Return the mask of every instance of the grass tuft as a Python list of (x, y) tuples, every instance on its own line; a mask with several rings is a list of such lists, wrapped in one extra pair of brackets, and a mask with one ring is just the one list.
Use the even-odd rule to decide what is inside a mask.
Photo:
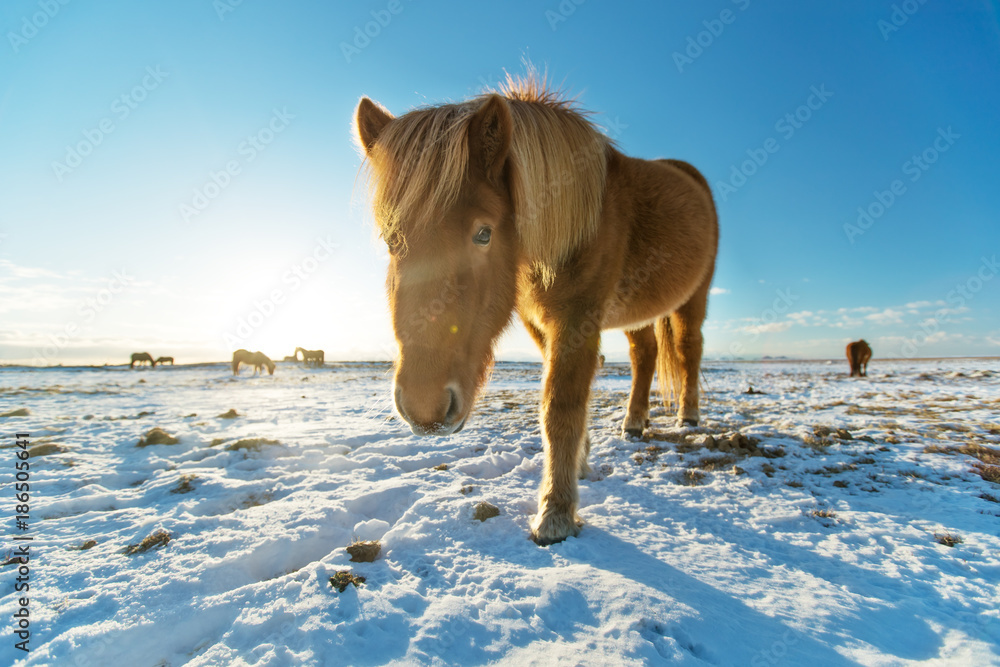
[(143, 447), (162, 444), (169, 445), (178, 444), (180, 440), (158, 427), (153, 427), (137, 444), (138, 447)]
[(166, 545), (171, 539), (171, 535), (167, 532), (161, 529), (156, 531), (145, 538), (138, 544), (129, 545), (124, 551), (125, 555), (137, 555), (154, 549), (158, 549)]
[(191, 483), (193, 481), (198, 477), (192, 474), (186, 474), (181, 476), (177, 486), (169, 491), (174, 494), (185, 494), (193, 491), (194, 489)]
[(46, 443), (37, 444), (28, 450), (29, 456), (31, 458), (67, 452), (67, 449), (53, 442), (44, 442)]
[(963, 543), (963, 539), (959, 536), (947, 533), (941, 534), (937, 534), (933, 535), (938, 543), (952, 548), (959, 544)]
[(225, 451), (239, 451), (239, 450), (260, 452), (264, 445), (279, 445), (280, 441), (264, 438), (249, 438), (242, 439), (230, 444), (225, 447)]
[(330, 579), (330, 585), (340, 593), (344, 592), (349, 585), (353, 585), (357, 588), (366, 581), (366, 577), (354, 575), (349, 569), (336, 572)]
[(994, 483), (1000, 484), (1000, 466), (994, 465), (989, 465), (977, 463), (973, 465), (973, 469), (983, 480)]
[(483, 522), (494, 517), (499, 516), (500, 512), (499, 508), (488, 502), (482, 501), (477, 504), (474, 510), (473, 519)]
[(697, 486), (703, 484), (706, 474), (698, 470), (690, 469), (686, 469), (678, 476), (677, 481), (679, 484), (687, 486)]
[(379, 556), (381, 549), (381, 545), (378, 540), (366, 541), (360, 541), (356, 540), (350, 545), (345, 548), (351, 556), (351, 562), (373, 562)]

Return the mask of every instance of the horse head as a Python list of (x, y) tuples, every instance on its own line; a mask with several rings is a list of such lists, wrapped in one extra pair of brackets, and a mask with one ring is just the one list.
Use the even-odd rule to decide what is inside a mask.
[(492, 364), (494, 342), (508, 324), (515, 306), (519, 249), (508, 178), (508, 157), (513, 123), (507, 101), (495, 94), (464, 104), (413, 111), (397, 118), (365, 97), (360, 101), (356, 116), (357, 136), (369, 162), (376, 224), (390, 252), (387, 287), (394, 332), (399, 348), (394, 377), (394, 398), (397, 411), (417, 435), (447, 435), (461, 430)]

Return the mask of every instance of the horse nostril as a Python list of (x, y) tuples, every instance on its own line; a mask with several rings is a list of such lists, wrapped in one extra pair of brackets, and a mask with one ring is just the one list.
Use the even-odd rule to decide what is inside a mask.
[(402, 389), (397, 385), (394, 392), (394, 398), (395, 406), (397, 411), (404, 420), (404, 421), (408, 422), (410, 421), (406, 413), (403, 408), (402, 395)]
[(458, 418), (461, 408), (460, 400), (457, 392), (453, 388), (449, 387), (448, 390), (450, 398), (449, 406), (446, 414), (445, 421), (446, 424), (454, 423)]

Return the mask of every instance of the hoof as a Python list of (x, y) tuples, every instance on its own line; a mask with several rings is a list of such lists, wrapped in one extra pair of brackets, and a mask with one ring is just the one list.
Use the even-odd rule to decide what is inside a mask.
[(700, 420), (696, 419), (685, 418), (681, 420), (681, 426), (690, 426), (694, 427), (698, 426), (699, 421)]
[(623, 424), (623, 435), (638, 438), (642, 436), (645, 428), (649, 427), (651, 421), (647, 418), (643, 419), (638, 419), (628, 418)]
[(542, 538), (533, 533), (532, 532), (531, 537), (532, 541), (537, 545), (541, 547), (545, 547), (562, 542), (566, 539), (566, 537), (554, 538)]
[(577, 537), (583, 522), (577, 517), (574, 512), (568, 515), (553, 513), (544, 514), (541, 519), (536, 521), (531, 531), (531, 539), (540, 546), (546, 546), (564, 541), (567, 537)]
[(559, 536), (542, 536), (533, 531), (530, 536), (533, 542), (534, 542), (539, 546), (545, 547), (565, 541), (569, 537), (576, 537), (579, 533), (583, 522), (579, 522), (574, 531), (567, 535)]

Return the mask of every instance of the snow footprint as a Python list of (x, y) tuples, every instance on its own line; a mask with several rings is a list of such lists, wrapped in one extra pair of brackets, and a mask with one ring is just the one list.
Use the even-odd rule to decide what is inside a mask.
[(649, 619), (644, 619), (639, 622), (638, 631), (642, 637), (651, 643), (660, 655), (666, 659), (675, 660), (681, 657), (676, 649), (681, 649), (692, 656), (710, 664), (718, 664), (717, 660), (705, 646), (692, 640), (688, 634), (680, 627), (676, 625), (668, 626)]
[(461, 473), (480, 480), (487, 480), (499, 477), (508, 473), (520, 464), (524, 458), (516, 452), (492, 452), (476, 458), (454, 465), (454, 469)]
[(378, 520), (391, 526), (395, 524), (403, 515), (419, 499), (416, 495), (417, 485), (401, 485), (391, 488), (376, 490), (364, 494), (347, 504), (346, 511), (360, 516), (367, 520)]

